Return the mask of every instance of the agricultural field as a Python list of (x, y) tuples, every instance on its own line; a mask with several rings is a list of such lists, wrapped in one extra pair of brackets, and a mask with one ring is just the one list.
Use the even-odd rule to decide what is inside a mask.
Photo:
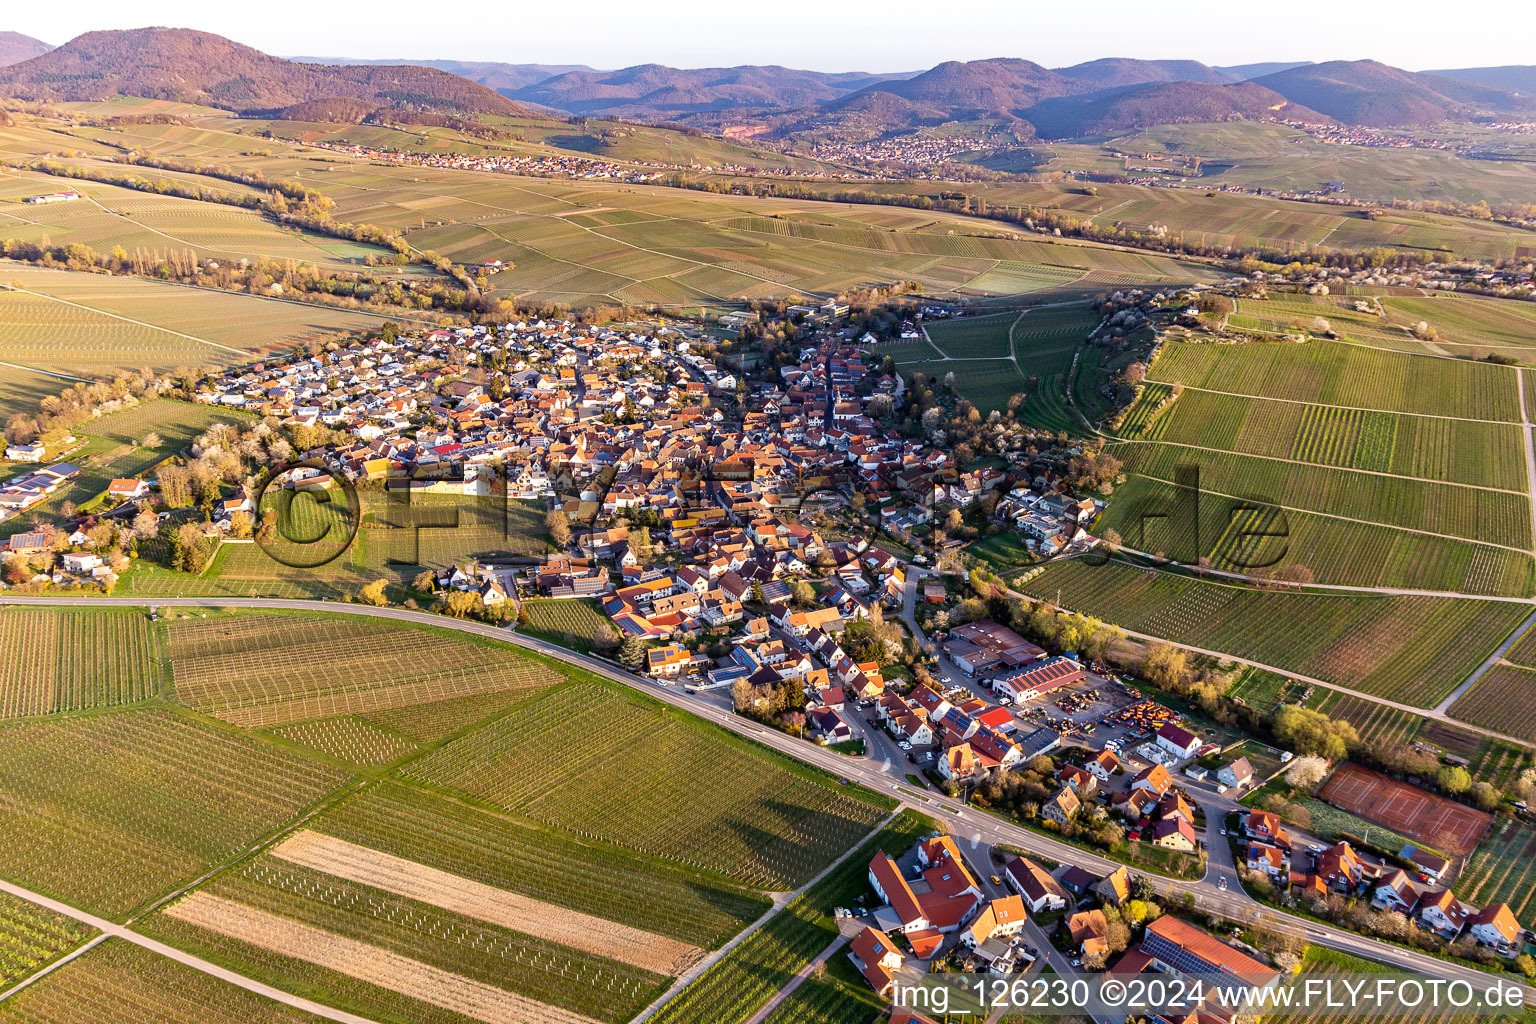
[(1493, 825), (1454, 882), (1457, 895), (1475, 906), (1485, 906), (1497, 902), (1508, 902), (1520, 922), (1528, 922), (1536, 908), (1536, 828), (1521, 820), (1501, 817), (1495, 819)]
[(265, 727), (344, 715), (364, 715), (443, 700), (496, 692), (545, 688), (563, 681), (562, 673), (533, 658), (514, 654), (501, 647), (453, 638), (433, 630), (368, 619), (246, 612), (167, 620), (165, 649), (171, 660), (175, 698), (189, 707), (240, 726)]
[(7, 421), (15, 414), (30, 414), (36, 411), (41, 400), (48, 396), (56, 394), (76, 382), (72, 380), (38, 372), (15, 364), (0, 365), (0, 413), (0, 419)]
[(1505, 660), (1521, 666), (1536, 668), (1536, 625), (1523, 634), (1511, 649), (1505, 654)]
[(1241, 699), (1243, 703), (1267, 713), (1272, 711), (1281, 704), (1296, 702), (1308, 686), (1278, 673), (1250, 666), (1240, 666), (1233, 682), (1225, 692), (1225, 696)]
[(938, 321), (925, 325), (924, 329), (934, 345), (951, 359), (982, 358), (1010, 358), (1010, 331), (1020, 315), (1015, 313), (1001, 313), (990, 315)]
[[(1529, 596), (1536, 588), (1536, 563), (1528, 552), (1465, 540), (1259, 503), (1259, 495), (1229, 496), (1202, 471), (1198, 496), (1161, 479), (1136, 474), (1116, 489), (1115, 497), (1098, 527), (1116, 530), (1128, 545), (1191, 565), (1204, 556), (1212, 569), (1245, 574), (1304, 565), (1318, 583), (1407, 588), (1505, 596)], [(1400, 491), (1415, 485), (1385, 478), (1369, 478)], [(1408, 514), (1426, 514), (1422, 507)], [(1126, 460), (1139, 469), (1139, 460)]]
[(806, 978), (804, 982), (764, 1019), (764, 1024), (869, 1024), (883, 1017), (884, 1001), (876, 996), (848, 958), (846, 950), (840, 949)]
[[(1155, 435), (1139, 433), (1146, 418), (1134, 409), (1120, 432), (1123, 436), (1313, 464), (1509, 490), (1524, 490), (1523, 444), (1519, 424), (1436, 418), (1251, 398), (1188, 390), (1169, 406), (1157, 420)], [(1155, 405), (1167, 389), (1142, 399)]]
[(589, 651), (596, 631), (603, 626), (612, 627), (611, 619), (601, 613), (601, 608), (596, 601), (580, 599), (526, 600), (522, 606), (529, 618), (529, 624), (519, 628), (522, 633), (578, 650)]
[[(1531, 541), (1530, 504), (1525, 493), (1401, 478), (1208, 450), (1195, 450), (1153, 442), (1112, 446), (1128, 473), (1168, 483), (1176, 481), (1178, 466), (1196, 466), (1202, 492), (1388, 527), (1469, 539), (1528, 551)], [(1111, 502), (1105, 524), (1114, 526), (1114, 517), (1127, 515), (1128, 501)]]
[(1134, 631), (1250, 659), (1282, 671), (1296, 673), (1422, 707), (1430, 707), (1449, 694), (1524, 617), (1524, 605), (1418, 596), (1268, 592), (1240, 586), (1200, 581), (1169, 572), (1139, 568), (1115, 562), (1098, 567), (1074, 561), (1053, 566), (1018, 587), (1031, 596), (1060, 601), (1063, 606)]
[(323, 1024), (322, 1018), (279, 1004), (120, 939), (111, 939), (0, 1004), (0, 1020), (10, 1024), (274, 1024)]
[(594, 680), (563, 687), (396, 770), (401, 777), (422, 785), (463, 795), (553, 826), (765, 888), (790, 889), (812, 875), (880, 819), (881, 807), (839, 789), (793, 762), (772, 758), (771, 767), (757, 749), (633, 694)]
[(6, 893), (0, 893), (0, 993), (96, 934), (93, 928)]
[(1410, 330), (1422, 320), (1437, 329), (1432, 347), (1463, 357), (1481, 359), (1490, 354), (1510, 355), (1529, 363), (1536, 354), (1536, 310), (1528, 303), (1466, 295), (1433, 293), (1429, 296), (1386, 296), (1379, 300), (1391, 321)]
[(164, 371), (183, 365), (207, 368), (234, 365), (249, 361), (262, 351), (287, 349), (297, 342), (366, 331), (384, 322), (376, 316), (241, 294), (209, 291), (131, 278), (25, 268), (7, 268), (5, 283), (13, 288), (0, 290), (0, 360), (30, 367), (86, 376), (106, 377), (145, 366)]
[(1149, 371), (1149, 379), (1244, 396), (1348, 407), (1365, 410), (1447, 416), (1459, 419), (1520, 423), (1515, 369), (1487, 363), (1425, 357), (1315, 339), (1305, 343), (1256, 343), (1237, 345), (1178, 343), (1166, 345)]
[(137, 609), (60, 609), (25, 607), (0, 608), (0, 720), (138, 702), (153, 698), (168, 677), (159, 640), (144, 612)]
[(1374, 747), (1408, 744), (1424, 718), (1363, 698), (1330, 690), (1323, 699), (1309, 705), (1313, 709), (1324, 713), (1335, 719), (1343, 719), (1354, 725), (1361, 739)]
[(1505, 664), (1496, 664), (1466, 693), (1451, 706), (1450, 713), (1455, 718), (1501, 733), (1536, 742), (1536, 717), (1530, 712), (1536, 699), (1536, 670)]
[(341, 716), (279, 727), (271, 730), (272, 735), (348, 763), (368, 767), (376, 767), (396, 761), (416, 751), (418, 745), (411, 740), (388, 731), (364, 719), (348, 716)]
[(909, 377), (916, 372), (940, 382), (950, 373), (954, 373), (956, 390), (962, 398), (971, 402), (985, 416), (994, 411), (1006, 410), (1012, 396), (1028, 389), (1028, 383), (1011, 360), (994, 360), (948, 361), (940, 360), (906, 363), (900, 364), (901, 372)]
[(0, 790), (8, 795), (0, 810), (0, 863), (8, 879), (104, 915), (122, 915), (237, 854), (345, 782), (348, 775), (269, 743), (168, 710), (140, 710), (0, 726)]
[(651, 1018), (658, 1024), (707, 1024), (727, 1020), (748, 1020), (838, 935), (832, 914), (835, 907), (847, 906), (868, 889), (867, 864), (878, 849), (894, 856), (908, 849), (916, 839), (935, 830), (933, 821), (906, 810), (827, 875), (678, 993)]
[[(1489, 1024), (1528, 1024), (1529, 1013), (1497, 1013), (1474, 1008), (1448, 1008), (1437, 1012), (1430, 1004), (1434, 1002), (1426, 997), (1427, 1008), (1389, 1012), (1387, 1007), (1374, 1008), (1368, 1018), (1381, 1024), (1449, 1024), (1473, 1014)], [(1306, 949), (1293, 985), (1300, 986), (1313, 979), (1332, 974), (1400, 973), (1379, 963), (1327, 948), (1309, 945)], [(1265, 1024), (1288, 1022), (1295, 1024), (1334, 1024), (1347, 1016), (1337, 1008), (1318, 1007), (1314, 1012), (1272, 1014), (1259, 1018)]]

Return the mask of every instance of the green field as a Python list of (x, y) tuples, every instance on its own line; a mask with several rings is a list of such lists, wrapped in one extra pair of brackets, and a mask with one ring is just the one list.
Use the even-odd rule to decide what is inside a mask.
[(825, 878), (775, 916), (663, 1006), (653, 1018), (658, 1024), (707, 1024), (727, 1020), (748, 1020), (837, 936), (838, 930), (832, 915), (835, 907), (847, 906), (868, 889), (868, 863), (878, 849), (894, 856), (908, 849), (919, 838), (934, 831), (934, 822), (911, 811), (905, 811)]
[(0, 611), (0, 720), (143, 701), (155, 696), (168, 677), (159, 640), (145, 613), (137, 609), (80, 609), (9, 607)]
[(1236, 656), (1417, 706), (1430, 707), (1453, 690), (1526, 614), (1521, 604), (1415, 596), (1267, 592), (1239, 586), (1198, 581), (1179, 575), (1113, 563), (1097, 567), (1074, 561), (1054, 565), (1019, 587), (1024, 593), (1054, 601), (1059, 591), (1062, 606), (1135, 631)]
[(0, 1004), (0, 1020), (12, 1024), (252, 1024), (321, 1024), (322, 1018), (282, 1005), (119, 939), (111, 939)]
[(590, 651), (595, 632), (604, 625), (611, 626), (611, 620), (602, 613), (601, 606), (594, 600), (562, 599), (526, 600), (522, 606), (529, 616), (529, 624), (519, 629), (522, 633), (578, 650)]
[(0, 862), (7, 877), (27, 887), (105, 915), (121, 915), (233, 857), (347, 780), (346, 773), (304, 759), (277, 746), (167, 710), (134, 710), (113, 714), (0, 726), (0, 788), (8, 797), (0, 807)]
[(1166, 345), (1149, 372), (1150, 379), (1238, 395), (1362, 409), (1516, 423), (1520, 421), (1515, 369), (1484, 363), (1425, 357), (1314, 339), (1305, 343), (1256, 343), (1237, 345), (1179, 343)]
[(1002, 313), (983, 316), (938, 321), (925, 325), (925, 330), (932, 343), (952, 359), (973, 358), (1007, 358), (1011, 356), (1009, 333), (1019, 315), (1015, 313)]
[[(1119, 488), (1099, 528), (1114, 528), (1130, 546), (1193, 565), (1196, 545), (1213, 569), (1244, 574), (1298, 565), (1308, 568), (1316, 582), (1360, 586), (1395, 587), (1505, 596), (1529, 596), (1536, 587), (1536, 566), (1530, 554), (1484, 543), (1471, 543), (1453, 536), (1439, 536), (1259, 503), (1259, 496), (1228, 497), (1202, 472), (1197, 514), (1181, 514), (1143, 521), (1142, 517), (1190, 507), (1187, 492), (1159, 479), (1135, 475)], [(1412, 491), (1414, 483), (1374, 477), (1392, 489)]]
[(320, 617), (297, 614), (249, 612), (167, 621), (165, 649), (172, 663), (176, 699), (189, 707), (240, 726), (265, 727), (341, 715), (365, 715), (454, 698), (549, 687), (564, 680), (561, 672), (533, 659), (509, 655), (504, 648), (487, 643), (466, 642), (429, 629), (353, 617)]
[(1528, 924), (1536, 910), (1536, 828), (1525, 822), (1508, 818), (1495, 818), (1494, 823), (1454, 882), (1457, 895), (1473, 905), (1482, 907), (1497, 902), (1508, 902), (1521, 924)]
[[(841, 791), (787, 759), (764, 771), (759, 752), (739, 739), (720, 734), (629, 692), (594, 682), (561, 688), (397, 770), (402, 777), (423, 785), (457, 793), (580, 835), (612, 842), (761, 887), (787, 889), (806, 879), (880, 819), (880, 807)], [(580, 766), (609, 761), (620, 773), (582, 771)]]
[(1452, 705), (1449, 713), (1456, 718), (1501, 733), (1536, 742), (1536, 723), (1531, 712), (1536, 695), (1536, 670), (1510, 665), (1496, 664), (1465, 694)]
[(1353, 724), (1362, 740), (1371, 745), (1392, 746), (1407, 744), (1423, 721), (1422, 717), (1366, 699), (1329, 690), (1321, 700), (1308, 704), (1312, 709), (1322, 712), (1335, 719), (1343, 719)]
[(93, 928), (6, 893), (0, 893), (0, 993), (95, 934)]
[(247, 363), (261, 350), (286, 349), (300, 341), (364, 331), (384, 323), (380, 318), (319, 306), (293, 303), (235, 293), (209, 291), (131, 278), (14, 267), (6, 270), (4, 284), (18, 284), (28, 291), (0, 290), (0, 361), (84, 376), (104, 377), (147, 366), (164, 372), (183, 365), (208, 368)]

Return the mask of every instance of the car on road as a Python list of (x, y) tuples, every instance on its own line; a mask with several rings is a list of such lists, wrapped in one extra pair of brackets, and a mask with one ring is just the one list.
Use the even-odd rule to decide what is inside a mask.
[(1218, 831), (1221, 836), (1227, 836), (1227, 828), (1223, 827)]
[(1308, 851), (1313, 854), (1318, 854), (1322, 851), (1322, 847), (1317, 844), (1309, 844)]
[(1226, 891), (1228, 887), (1226, 878), (1224, 876), (1218, 880), (1218, 886), (1219, 890)]
[(942, 682), (948, 684), (953, 682), (952, 678), (946, 675), (940, 677)]
[(910, 742), (903, 740), (898, 744), (901, 749), (905, 751), (909, 751), (912, 749), (912, 745)]
[(990, 876), (990, 880), (993, 885), (1000, 885), (1002, 884), (1001, 880), (999, 876), (995, 874)]
[(1082, 960), (1079, 958), (1074, 958), (1071, 962), (1072, 967), (1082, 967)]

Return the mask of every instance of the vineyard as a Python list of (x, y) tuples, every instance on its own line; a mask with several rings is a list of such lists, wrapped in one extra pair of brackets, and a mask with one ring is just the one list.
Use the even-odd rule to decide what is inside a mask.
[[(1517, 425), (1332, 407), (1189, 390), (1156, 420), (1157, 429), (1151, 433), (1122, 427), (1122, 435), (1321, 465), (1512, 490), (1524, 489), (1522, 439)], [(1150, 407), (1138, 402), (1126, 419), (1145, 419)], [(1148, 385), (1143, 391), (1143, 404), (1156, 387), (1165, 395), (1169, 385)]]
[(578, 650), (590, 650), (595, 633), (601, 626), (612, 626), (611, 620), (603, 613), (596, 601), (576, 599), (527, 600), (522, 606), (529, 616), (528, 625), (520, 628), (521, 632)]
[(588, 838), (605, 840), (767, 889), (791, 889), (840, 853), (880, 817), (880, 807), (834, 789), (808, 770), (765, 754), (735, 738), (596, 680), (557, 690), (400, 768), (398, 773), (417, 782), (462, 793)]
[(881, 1017), (881, 1002), (847, 958), (845, 950), (839, 950), (813, 973), (764, 1019), (764, 1024), (871, 1024)]
[(177, 699), (188, 706), (241, 726), (260, 727), (340, 715), (363, 715), (389, 709), (493, 692), (545, 687), (564, 680), (558, 671), (500, 648), (451, 639), (423, 629), (353, 618), (319, 619), (296, 616), (235, 615), (170, 621), (166, 626)]
[(0, 718), (12, 718), (138, 702), (153, 697), (166, 677), (161, 647), (145, 613), (131, 609), (53, 609), (12, 607), (0, 610)]
[[(1103, 527), (1116, 529), (1130, 546), (1190, 564), (1205, 556), (1213, 569), (1245, 574), (1274, 567), (1305, 566), (1319, 583), (1448, 591), (1499, 596), (1526, 596), (1536, 590), (1536, 562), (1530, 554), (1453, 537), (1440, 537), (1273, 506), (1201, 490), (1196, 507), (1189, 491), (1178, 492), (1172, 483), (1136, 475), (1120, 486), (1103, 520)], [(1145, 515), (1179, 507), (1198, 512), (1143, 519)]]
[(366, 721), (351, 716), (318, 720), (272, 729), (273, 735), (349, 763), (372, 767), (379, 766), (399, 759), (419, 749), (415, 743)]
[(1181, 343), (1168, 345), (1148, 373), (1151, 379), (1241, 395), (1394, 412), (1449, 416), (1458, 419), (1521, 422), (1514, 372), (1507, 367), (1461, 360), (1437, 359), (1315, 339), (1305, 344), (1265, 343), (1226, 345)]
[(1536, 698), (1536, 670), (1504, 664), (1496, 664), (1465, 694), (1450, 707), (1451, 715), (1461, 720), (1501, 733), (1536, 742), (1536, 715), (1531, 714)]
[(385, 783), (351, 797), (319, 819), (313, 827), (329, 835), (587, 915), (622, 921), (636, 928), (705, 948), (718, 946), (763, 912), (767, 905), (761, 897), (661, 862), (643, 859), (611, 847), (586, 845), (547, 829), (528, 826), (429, 793)]
[(1451, 692), (1524, 616), (1522, 604), (1412, 596), (1271, 592), (1195, 580), (1172, 573), (1113, 563), (1096, 567), (1076, 561), (1053, 566), (1018, 587), (1029, 595), (1059, 601), (1066, 608), (1165, 639), (1248, 658), (1281, 670), (1296, 673), (1427, 708)]
[(283, 957), (315, 964), (443, 1009), (489, 1021), (625, 1021), (657, 995), (666, 982), (663, 976), (368, 886), (270, 858), (262, 858), (219, 878), (161, 912), (161, 921), (185, 938), (188, 925)]
[(1010, 312), (1000, 314), (939, 321), (927, 324), (925, 329), (933, 344), (953, 359), (966, 358), (1005, 358), (1009, 356), (1009, 329), (1019, 317), (1017, 313)]
[[(1207, 450), (1195, 450), (1157, 443), (1116, 444), (1111, 451), (1124, 462), (1126, 471), (1164, 481), (1175, 480), (1175, 466), (1198, 466), (1202, 490), (1291, 508), (1357, 519), (1366, 524), (1380, 524), (1526, 549), (1530, 546), (1531, 528), (1528, 497), (1520, 493), (1377, 475)], [(1123, 501), (1110, 503), (1111, 513)]]
[(1522, 922), (1529, 921), (1536, 910), (1536, 829), (1522, 820), (1498, 817), (1454, 883), (1457, 895), (1478, 907), (1501, 901), (1509, 903), (1517, 918)]
[(0, 992), (5, 990), (92, 936), (94, 929), (8, 894), (0, 892)]
[(1399, 745), (1407, 743), (1425, 719), (1368, 699), (1329, 690), (1326, 696), (1311, 707), (1336, 719), (1343, 719), (1354, 725), (1361, 739), (1371, 745)]
[(267, 999), (120, 939), (111, 939), (0, 1004), (0, 1019), (9, 1024), (238, 1024), (322, 1024), (320, 1018)]
[(906, 810), (829, 874), (778, 913), (666, 1003), (651, 1019), (656, 1024), (714, 1024), (721, 1021), (748, 1021), (809, 962), (836, 938), (838, 930), (832, 915), (835, 907), (846, 906), (868, 889), (867, 865), (878, 849), (894, 856), (906, 851), (920, 837), (935, 831), (933, 821)]
[(540, 695), (542, 688), (524, 688), (449, 698), (427, 703), (380, 710), (369, 714), (365, 721), (423, 744), (434, 743)]
[(0, 728), (0, 850), (7, 876), (19, 883), (102, 914), (121, 914), (237, 853), (346, 781), (347, 775), (257, 739), (197, 722), (171, 711), (134, 710), (112, 715), (38, 721)]

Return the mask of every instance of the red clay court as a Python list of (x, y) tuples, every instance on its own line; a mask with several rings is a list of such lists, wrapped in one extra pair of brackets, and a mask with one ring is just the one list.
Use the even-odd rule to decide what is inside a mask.
[(1347, 763), (1339, 766), (1317, 795), (1326, 802), (1434, 848), (1449, 856), (1466, 856), (1474, 850), (1491, 823), (1490, 815), (1357, 765)]

